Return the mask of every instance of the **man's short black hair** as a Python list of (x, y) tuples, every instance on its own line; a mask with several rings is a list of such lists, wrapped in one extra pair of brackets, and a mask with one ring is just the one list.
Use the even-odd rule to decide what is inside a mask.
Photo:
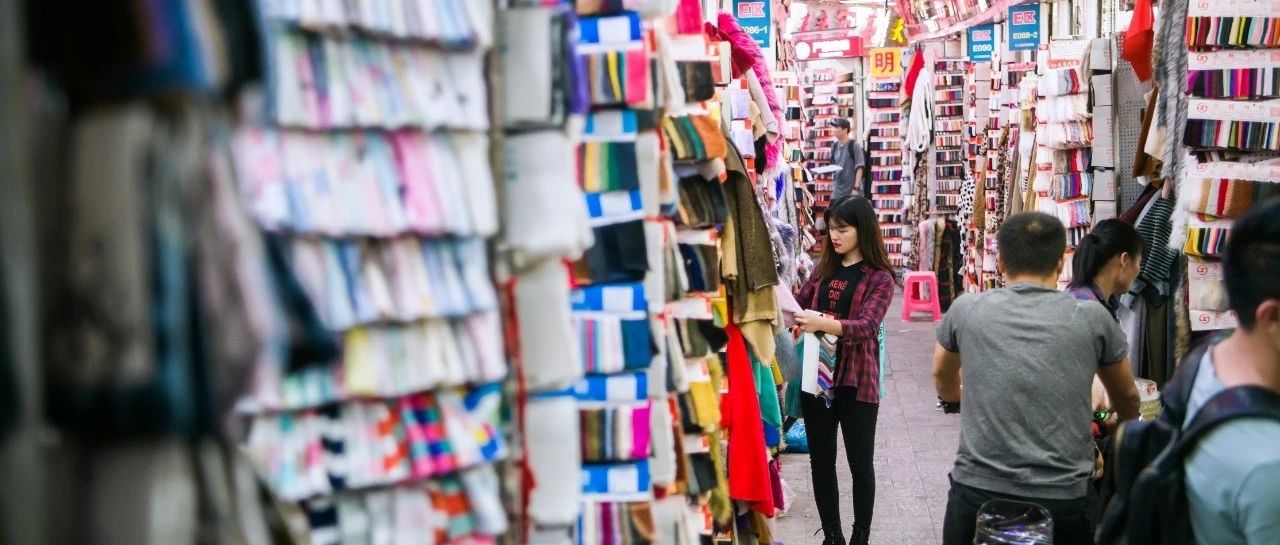
[(1224, 256), (1224, 280), (1230, 306), (1237, 316), (1241, 327), (1248, 332), (1255, 324), (1255, 315), (1259, 306), (1268, 299), (1280, 299), (1280, 197), (1256, 207), (1235, 222), (1231, 230)]
[(851, 130), (851, 124), (849, 120), (844, 118), (838, 118), (831, 121), (831, 125), (836, 127)]
[(1055, 217), (1041, 212), (1025, 212), (1011, 216), (1001, 225), (997, 237), (999, 252), (1007, 274), (1012, 275), (1023, 274), (1048, 275), (1055, 272), (1064, 255), (1066, 243), (1066, 232), (1062, 222)]

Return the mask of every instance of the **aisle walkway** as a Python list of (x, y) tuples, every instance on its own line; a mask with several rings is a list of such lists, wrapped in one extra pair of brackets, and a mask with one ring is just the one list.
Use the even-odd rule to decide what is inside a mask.
[[(948, 487), (947, 475), (953, 462), (959, 433), (959, 415), (944, 415), (934, 409), (936, 401), (930, 373), (935, 324), (930, 322), (902, 323), (899, 318), (901, 293), (886, 316), (889, 373), (886, 398), (882, 402), (879, 414), (875, 458), (878, 486), (871, 545), (926, 545), (939, 543)], [(776, 539), (786, 545), (818, 545), (822, 538), (812, 534), (821, 527), (814, 503), (807, 455), (783, 455), (783, 477), (794, 490), (795, 497), (791, 511), (778, 520)], [(837, 468), (843, 501), (841, 508), (846, 538), (852, 525), (851, 480), (843, 452), (839, 452)]]

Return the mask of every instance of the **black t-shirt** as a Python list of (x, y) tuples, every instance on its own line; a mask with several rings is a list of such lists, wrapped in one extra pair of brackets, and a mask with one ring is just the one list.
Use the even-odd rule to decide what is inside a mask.
[(818, 304), (819, 310), (838, 319), (844, 319), (849, 311), (855, 291), (863, 278), (861, 262), (851, 265), (838, 267), (834, 273), (831, 279), (821, 285), (818, 296)]

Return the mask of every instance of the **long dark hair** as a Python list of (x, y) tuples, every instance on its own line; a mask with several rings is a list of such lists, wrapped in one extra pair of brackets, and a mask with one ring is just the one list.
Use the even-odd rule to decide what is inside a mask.
[[(887, 250), (884, 244), (880, 226), (876, 212), (869, 200), (860, 196), (838, 198), (824, 213), (824, 221), (828, 230), (845, 225), (855, 228), (857, 233), (858, 245), (863, 257), (863, 262), (872, 267), (893, 274), (894, 269), (889, 259)], [(820, 281), (830, 280), (841, 263), (841, 256), (836, 254), (829, 231), (824, 239), (822, 255), (816, 269), (815, 274)]]
[(1132, 225), (1120, 219), (1107, 219), (1098, 223), (1089, 234), (1084, 237), (1077, 246), (1072, 261), (1072, 276), (1071, 287), (1081, 287), (1093, 284), (1097, 276), (1110, 260), (1119, 255), (1126, 252), (1137, 258), (1142, 256), (1145, 248), (1145, 241)]

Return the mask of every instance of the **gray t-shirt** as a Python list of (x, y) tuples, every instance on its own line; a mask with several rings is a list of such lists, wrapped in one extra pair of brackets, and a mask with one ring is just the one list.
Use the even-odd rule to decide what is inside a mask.
[(860, 187), (860, 180), (856, 178), (856, 171), (858, 167), (863, 167), (865, 162), (863, 150), (856, 140), (850, 139), (847, 145), (841, 145), (838, 140), (832, 143), (832, 164), (841, 166), (842, 170), (836, 173), (833, 188), (832, 201), (851, 195), (854, 190)]
[[(1190, 516), (1197, 543), (1217, 545), (1266, 545), (1280, 544), (1280, 422), (1261, 419), (1241, 419), (1222, 424), (1204, 437), (1195, 451), (1187, 458), (1185, 480)], [(1187, 425), (1210, 398), (1226, 386), (1217, 378), (1211, 352), (1207, 350), (1197, 375), (1188, 405)]]
[(960, 353), (963, 384), (960, 443), (952, 477), (955, 482), (984, 490), (1038, 499), (1076, 499), (1084, 497), (1096, 461), (1091, 432), (1091, 382), (1099, 367), (1122, 362), (1128, 350), (1125, 336), (1107, 310), (1096, 301), (1079, 301), (1071, 295), (1036, 284), (1016, 282), (1007, 287), (959, 297), (951, 306), (937, 330), (937, 340), (945, 350)]

